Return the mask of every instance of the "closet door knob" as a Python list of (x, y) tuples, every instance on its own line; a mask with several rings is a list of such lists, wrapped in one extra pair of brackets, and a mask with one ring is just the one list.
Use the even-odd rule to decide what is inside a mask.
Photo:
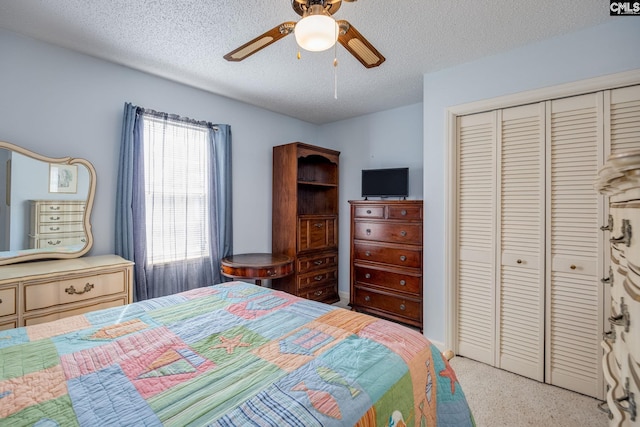
[(518, 259), (516, 262), (518, 263), (516, 264), (522, 264), (523, 263), (522, 259)]
[(577, 266), (572, 264), (570, 267), (571, 270), (576, 270)]

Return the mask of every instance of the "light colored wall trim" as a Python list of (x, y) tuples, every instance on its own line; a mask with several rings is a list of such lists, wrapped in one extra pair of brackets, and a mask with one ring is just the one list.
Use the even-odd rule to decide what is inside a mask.
[(449, 107), (445, 114), (446, 148), (445, 201), (445, 282), (452, 285), (447, 287), (445, 298), (445, 346), (457, 353), (456, 339), (457, 323), (456, 301), (457, 287), (457, 279), (455, 269), (457, 263), (456, 256), (456, 249), (454, 244), (457, 240), (456, 229), (457, 219), (457, 178), (456, 121), (458, 116), (505, 108), (532, 103), (632, 85), (640, 84), (640, 69), (620, 73), (612, 74), (544, 88)]

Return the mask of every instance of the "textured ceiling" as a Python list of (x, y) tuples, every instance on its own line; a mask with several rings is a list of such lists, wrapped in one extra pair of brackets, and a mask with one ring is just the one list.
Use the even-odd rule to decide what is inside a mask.
[(334, 99), (333, 49), (320, 53), (302, 52), (302, 59), (296, 59), (297, 47), (292, 34), (241, 62), (231, 63), (223, 59), (223, 55), (285, 21), (296, 21), (300, 18), (293, 10), (289, 0), (0, 0), (0, 27), (28, 36), (127, 66), (313, 123), (321, 124), (422, 101), (422, 83), (424, 74), (602, 23), (610, 19), (607, 1), (598, 0), (362, 0), (343, 4), (334, 18), (347, 20), (387, 58), (379, 68), (366, 69), (341, 46), (337, 46), (337, 99)]

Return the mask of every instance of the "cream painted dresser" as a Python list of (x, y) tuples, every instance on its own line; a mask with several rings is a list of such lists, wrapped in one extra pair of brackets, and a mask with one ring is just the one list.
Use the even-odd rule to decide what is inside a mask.
[(30, 200), (30, 220), (29, 243), (29, 248), (65, 247), (79, 245), (84, 247), (87, 239), (84, 230), (84, 221), (86, 206), (86, 200)]
[(10, 265), (0, 267), (0, 330), (32, 325), (80, 314), (99, 309), (125, 305), (132, 302), (132, 277), (133, 263), (115, 255), (104, 255), (60, 260), (30, 262)]
[(607, 382), (607, 404), (610, 414), (610, 426), (640, 426), (640, 415), (638, 406), (640, 402), (640, 150), (612, 155), (600, 172), (596, 186), (599, 191), (609, 197), (609, 224), (602, 229), (609, 230), (611, 246), (610, 275), (604, 282), (610, 285), (610, 305), (609, 330), (604, 333), (602, 345), (604, 349), (603, 364), (605, 378)]

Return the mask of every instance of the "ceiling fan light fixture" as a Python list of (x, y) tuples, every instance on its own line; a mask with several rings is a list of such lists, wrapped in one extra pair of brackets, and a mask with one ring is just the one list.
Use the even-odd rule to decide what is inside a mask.
[(305, 15), (295, 26), (294, 32), (297, 44), (303, 49), (310, 51), (317, 52), (326, 50), (335, 45), (338, 37), (339, 28), (334, 18), (324, 13), (323, 8), (319, 8), (319, 13), (317, 13), (318, 9), (312, 7), (310, 13)]

